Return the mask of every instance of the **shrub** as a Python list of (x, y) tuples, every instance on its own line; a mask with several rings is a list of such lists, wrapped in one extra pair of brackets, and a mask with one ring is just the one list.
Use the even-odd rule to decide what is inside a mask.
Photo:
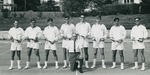
[(42, 16), (42, 12), (37, 12), (37, 17), (41, 18)]
[(4, 18), (8, 18), (10, 14), (10, 13), (9, 9), (2, 9), (2, 15)]
[(137, 4), (107, 4), (109, 5), (104, 5), (101, 10), (101, 11), (105, 12), (109, 15), (123, 14), (135, 14), (139, 13), (139, 6), (141, 5)]
[(25, 13), (20, 13), (19, 16), (20, 20), (21, 19), (25, 18)]
[(15, 18), (17, 17), (17, 15), (15, 11), (13, 14), (12, 12), (12, 17)]
[(150, 8), (150, 4), (141, 4), (141, 13), (146, 14), (150, 13), (149, 6)]

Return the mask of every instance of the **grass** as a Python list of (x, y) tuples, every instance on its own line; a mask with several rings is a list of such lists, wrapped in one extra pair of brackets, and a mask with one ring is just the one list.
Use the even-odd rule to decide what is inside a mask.
[[(110, 28), (113, 24), (113, 19), (116, 17), (120, 18), (120, 23), (125, 26), (126, 29), (131, 29), (133, 27), (134, 23), (133, 19), (136, 17), (140, 17), (141, 19), (141, 23), (145, 25), (149, 30), (150, 28), (150, 24), (149, 26), (150, 22), (150, 14), (138, 14), (134, 15), (114, 15), (106, 16), (102, 16), (102, 21), (106, 26), (109, 30)], [(8, 30), (9, 28), (13, 26), (13, 18), (12, 20), (8, 19), (0, 19), (0, 30)], [(61, 26), (65, 21), (62, 17), (56, 18), (58, 17), (52, 19), (54, 19), (54, 25), (56, 25), (59, 29)], [(46, 19), (47, 18), (40, 18), (42, 19), (37, 19), (37, 25), (41, 27), (43, 29), (47, 26)], [(20, 19), (18, 18), (20, 22), (20, 26), (24, 29), (26, 29), (29, 25), (29, 19)], [(86, 20), (88, 22), (92, 25), (95, 23), (95, 17), (87, 17)], [(71, 21), (73, 24), (77, 24), (80, 20), (79, 17), (73, 17), (72, 16)]]

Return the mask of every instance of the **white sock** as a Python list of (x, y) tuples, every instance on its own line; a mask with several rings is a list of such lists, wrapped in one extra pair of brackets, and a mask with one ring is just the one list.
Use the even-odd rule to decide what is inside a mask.
[(40, 66), (40, 62), (38, 60), (37, 62), (37, 66)]
[(96, 64), (96, 59), (93, 59), (93, 66), (97, 65)]
[(11, 60), (10, 63), (10, 67), (13, 67), (14, 60)]
[(121, 67), (124, 67), (124, 63), (121, 63)]
[(85, 65), (88, 66), (88, 61), (85, 61)]
[(64, 60), (64, 66), (67, 66), (67, 62), (68, 61)]
[(135, 67), (138, 67), (138, 62), (135, 62)]
[(58, 61), (55, 61), (55, 67), (58, 68)]
[(17, 60), (18, 67), (22, 67), (20, 65), (20, 60)]
[(47, 66), (47, 61), (45, 61), (45, 65), (43, 66)]
[(116, 66), (116, 62), (113, 62), (113, 66)]
[(105, 65), (105, 60), (102, 60), (102, 65)]
[(145, 63), (142, 63), (142, 68), (145, 68)]
[(26, 66), (29, 66), (30, 64), (31, 63), (27, 61), (26, 64)]

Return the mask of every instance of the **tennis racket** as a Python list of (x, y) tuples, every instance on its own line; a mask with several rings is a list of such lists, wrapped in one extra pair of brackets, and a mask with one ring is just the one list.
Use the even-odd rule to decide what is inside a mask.
[(45, 38), (43, 33), (41, 32), (39, 32), (36, 34), (36, 38), (39, 39), (44, 39)]
[(8, 34), (10, 33), (4, 32), (2, 35), (3, 40), (7, 40), (11, 39), (11, 36)]
[(119, 45), (121, 45), (122, 42), (121, 42), (117, 40), (115, 40), (116, 49)]
[(21, 42), (22, 41), (26, 38), (25, 37), (23, 34), (19, 34), (16, 36), (16, 40)]

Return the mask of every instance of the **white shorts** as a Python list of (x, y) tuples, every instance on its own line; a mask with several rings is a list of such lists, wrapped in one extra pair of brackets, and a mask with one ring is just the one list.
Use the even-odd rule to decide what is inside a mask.
[(104, 42), (99, 42), (93, 41), (93, 48), (104, 48)]
[[(76, 40), (76, 52), (79, 52), (80, 49), (84, 48), (83, 45), (83, 41), (79, 40)], [(68, 45), (69, 45), (67, 49), (70, 51), (68, 52), (74, 52), (74, 41), (72, 40), (70, 40)]]
[(39, 49), (39, 42), (29, 41), (31, 42), (27, 42), (27, 47), (35, 49)]
[(132, 44), (132, 49), (145, 49), (145, 47), (144, 42), (133, 41)]
[(18, 51), (22, 50), (21, 43), (16, 43), (12, 42), (11, 45), (11, 46), (10, 50), (13, 51), (18, 50)]
[(44, 49), (47, 50), (57, 50), (56, 45), (56, 43), (52, 44), (50, 42), (46, 41), (45, 44), (45, 45)]
[[(85, 41), (81, 39), (77, 39), (76, 42), (76, 48), (77, 50), (85, 47)], [(87, 47), (88, 47), (88, 46), (87, 45)]]
[(111, 46), (111, 50), (124, 50), (124, 47), (123, 42), (119, 44), (115, 42), (112, 42)]
[(89, 42), (88, 39), (84, 39), (83, 42), (83, 47), (88, 47), (89, 46)]
[(68, 46), (68, 40), (63, 40), (62, 43), (62, 48), (67, 48)]

